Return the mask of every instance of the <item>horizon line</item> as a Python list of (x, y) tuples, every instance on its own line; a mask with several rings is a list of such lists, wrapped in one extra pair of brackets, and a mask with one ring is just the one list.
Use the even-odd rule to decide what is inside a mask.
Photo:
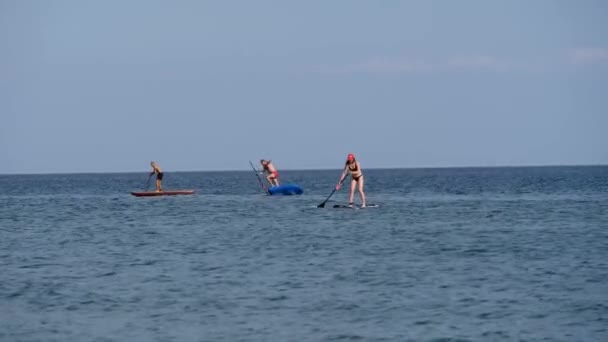
[[(405, 169), (409, 170), (450, 169), (479, 169), (502, 168), (523, 168), (568, 167), (606, 167), (608, 164), (524, 164), (520, 165), (507, 165), (485, 166), (481, 165), (459, 166), (426, 166), (404, 167), (373, 167), (365, 168), (368, 170), (394, 170)], [(65, 175), (88, 174), (115, 174), (138, 173), (149, 173), (149, 171), (108, 171), (104, 172), (86, 171), (68, 171), (64, 172), (36, 172), (14, 173), (8, 173), (0, 172), (0, 176), (38, 175)], [(163, 171), (169, 173), (190, 173), (201, 172), (205, 173), (222, 172), (251, 172), (251, 170), (243, 169), (219, 169), (217, 170), (185, 170)], [(339, 168), (297, 168), (293, 169), (285, 168), (280, 171), (325, 171), (342, 170)]]

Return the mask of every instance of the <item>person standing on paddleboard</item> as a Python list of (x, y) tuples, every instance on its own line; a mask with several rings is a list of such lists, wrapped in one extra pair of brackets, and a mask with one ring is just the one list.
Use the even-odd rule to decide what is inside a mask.
[(158, 164), (157, 164), (153, 161), (151, 161), (150, 164), (152, 168), (152, 170), (149, 175), (149, 177), (150, 177), (155, 174), (156, 174), (156, 179), (155, 184), (156, 192), (162, 192), (162, 185), (163, 173), (161, 169)]
[(360, 164), (355, 158), (354, 154), (348, 154), (344, 169), (342, 174), (336, 187), (336, 191), (340, 189), (342, 183), (348, 174), (350, 173), (351, 176), (351, 180), (349, 196), (349, 205), (351, 208), (354, 204), (354, 193), (356, 188), (358, 188), (359, 193), (361, 201), (361, 208), (366, 207), (366, 199), (364, 191), (364, 178)]
[(279, 182), (278, 177), (279, 174), (277, 170), (270, 160), (266, 160), (262, 159), (260, 162), (263, 168), (263, 172), (265, 171), (269, 174), (266, 178), (272, 187), (273, 186), (279, 186)]

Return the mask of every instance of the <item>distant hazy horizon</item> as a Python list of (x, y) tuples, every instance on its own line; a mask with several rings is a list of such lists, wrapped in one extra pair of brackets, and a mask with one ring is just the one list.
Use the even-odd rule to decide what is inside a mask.
[[(508, 165), (486, 166), (477, 165), (467, 166), (423, 166), (401, 167), (367, 167), (366, 170), (412, 170), (423, 169), (428, 170), (439, 169), (472, 169), (527, 168), (558, 168), (581, 167), (608, 167), (608, 164), (577, 164), (567, 165)], [(122, 174), (145, 173), (149, 173), (151, 169), (141, 169), (143, 170), (120, 171), (107, 171), (99, 172), (95, 171), (61, 172), (40, 172), (18, 173), (0, 173), (0, 175), (6, 176), (17, 175), (58, 175), (97, 174)], [(211, 170), (173, 170), (162, 168), (165, 173), (188, 173), (207, 172), (211, 173), (220, 172), (250, 172), (252, 168), (233, 169), (229, 169), (223, 170), (219, 169)], [(283, 168), (278, 171), (333, 171), (340, 172), (343, 168), (299, 168), (289, 169)]]

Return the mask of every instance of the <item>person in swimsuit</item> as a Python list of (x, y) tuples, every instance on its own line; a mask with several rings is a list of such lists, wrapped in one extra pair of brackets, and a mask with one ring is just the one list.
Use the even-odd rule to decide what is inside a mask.
[(264, 171), (268, 173), (267, 179), (271, 186), (279, 186), (279, 182), (278, 178), (279, 174), (278, 172), (270, 160), (265, 160), (263, 158), (260, 162), (263, 168), (262, 174)]
[(352, 207), (354, 203), (354, 193), (358, 185), (358, 190), (360, 195), (361, 203), (362, 208), (366, 207), (366, 199), (364, 191), (364, 177), (361, 168), (360, 164), (355, 158), (354, 154), (348, 154), (344, 169), (337, 186), (336, 187), (336, 191), (340, 189), (342, 183), (345, 179), (348, 174), (352, 175), (351, 176), (351, 181), (349, 197), (349, 206)]
[(156, 192), (162, 192), (162, 185), (163, 173), (160, 167), (153, 161), (151, 161), (150, 164), (152, 168), (152, 170), (149, 175), (149, 177), (150, 177), (155, 174), (156, 174), (156, 179), (155, 184)]

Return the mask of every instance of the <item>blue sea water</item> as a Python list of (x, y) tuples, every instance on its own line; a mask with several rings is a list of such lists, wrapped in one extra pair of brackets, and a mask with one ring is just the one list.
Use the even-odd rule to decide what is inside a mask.
[(608, 167), (576, 167), (419, 169), (365, 170), (367, 201), (381, 205), (373, 209), (332, 209), (334, 203), (346, 204), (346, 188), (336, 193), (325, 208), (316, 208), (331, 192), (340, 171), (281, 171), (282, 181), (299, 184), (306, 192), (300, 196), (262, 196), (254, 172), (166, 172), (164, 189), (197, 189), (194, 196), (135, 198), (128, 193), (145, 188), (146, 173), (106, 174), (0, 175), (0, 341), (510, 341), (608, 341)]

